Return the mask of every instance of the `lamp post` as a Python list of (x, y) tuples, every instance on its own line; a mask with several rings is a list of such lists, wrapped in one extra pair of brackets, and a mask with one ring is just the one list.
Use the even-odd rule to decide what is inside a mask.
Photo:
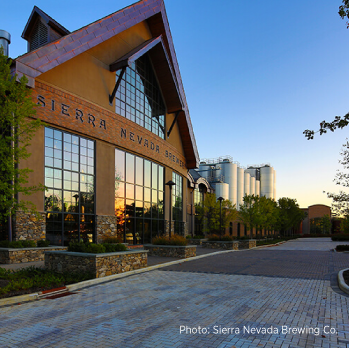
[(171, 180), (167, 182), (166, 185), (169, 186), (169, 192), (170, 190), (169, 199), (169, 236), (171, 239), (171, 219), (172, 203), (172, 186), (177, 185)]
[(194, 197), (194, 193), (196, 188), (197, 188), (198, 185), (195, 181), (193, 184), (193, 189), (191, 193), (192, 195), (192, 205), (191, 214), (192, 212), (191, 221), (191, 233), (192, 237), (194, 237), (195, 223), (195, 212)]
[(220, 203), (220, 238), (221, 240), (222, 230), (222, 201), (225, 199), (221, 197), (218, 198), (218, 199)]

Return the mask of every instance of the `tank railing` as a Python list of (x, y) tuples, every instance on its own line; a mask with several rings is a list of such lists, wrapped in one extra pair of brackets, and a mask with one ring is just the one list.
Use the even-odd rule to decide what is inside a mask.
[(265, 167), (271, 167), (271, 164), (269, 163), (264, 163), (259, 165), (255, 164), (251, 165), (247, 165), (247, 168), (250, 169), (259, 169)]

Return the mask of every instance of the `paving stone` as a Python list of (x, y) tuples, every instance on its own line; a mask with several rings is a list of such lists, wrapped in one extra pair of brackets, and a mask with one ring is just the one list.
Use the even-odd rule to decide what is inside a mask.
[[(233, 252), (209, 257), (136, 275), (77, 291), (77, 295), (48, 300), (41, 300), (16, 306), (2, 307), (0, 313), (0, 346), (33, 348), (42, 347), (127, 347), (248, 347), (346, 347), (349, 340), (349, 328), (348, 313), (349, 297), (334, 288), (328, 275), (332, 275), (345, 264), (349, 265), (349, 255), (331, 252), (332, 242), (315, 240), (305, 243), (292, 241), (282, 245), (282, 251), (277, 247)], [(325, 325), (335, 328), (339, 332), (322, 336)], [(273, 327), (277, 332), (265, 333), (256, 331)], [(239, 333), (232, 332), (223, 333), (222, 329), (239, 328)], [(304, 329), (304, 332), (292, 333), (292, 328)], [(181, 325), (189, 331), (180, 333)], [(322, 330), (317, 335), (316, 329)]]

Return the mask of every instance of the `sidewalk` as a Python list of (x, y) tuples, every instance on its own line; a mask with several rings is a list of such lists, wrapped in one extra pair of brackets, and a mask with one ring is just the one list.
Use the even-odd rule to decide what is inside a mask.
[[(307, 242), (307, 251), (302, 241), (285, 243), (281, 246), (240, 252), (222, 252), (190, 260), (176, 261), (179, 266), (167, 266), (75, 291), (72, 295), (60, 298), (43, 300), (2, 307), (0, 313), (0, 341), (3, 347), (50, 348), (93, 348), (97, 347), (110, 348), (142, 348), (146, 347), (177, 348), (199, 347), (226, 348), (346, 348), (349, 344), (349, 296), (333, 288), (332, 278), (338, 270), (349, 264), (349, 254), (333, 253), (333, 243), (314, 240)], [(156, 262), (161, 263), (160, 257)]]

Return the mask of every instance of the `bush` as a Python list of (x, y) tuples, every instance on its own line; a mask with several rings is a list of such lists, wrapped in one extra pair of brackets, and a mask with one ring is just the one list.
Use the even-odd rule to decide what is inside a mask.
[(126, 251), (128, 250), (126, 246), (122, 244), (119, 243), (117, 244), (104, 243), (103, 245), (105, 248), (106, 252), (117, 252)]
[(336, 251), (349, 251), (349, 245), (337, 245), (336, 247)]
[(87, 245), (85, 251), (87, 253), (95, 253), (93, 254), (101, 253), (105, 253), (106, 251), (106, 249), (103, 244), (99, 244), (91, 243)]
[(11, 241), (13, 242), (5, 241), (1, 241), (0, 243), (0, 247), (7, 248), (27, 248), (36, 247), (36, 242), (32, 240), (25, 240), (21, 241)]
[(36, 247), (36, 242), (32, 240), (23, 240), (25, 241), (21, 241), (24, 248), (31, 247), (29, 248)]
[(91, 243), (76, 242), (74, 243), (70, 243), (68, 249), (68, 251), (77, 252), (90, 253), (99, 254), (97, 253), (115, 252), (126, 251), (128, 250), (126, 246), (120, 243), (116, 244), (105, 243), (101, 244)]
[(9, 244), (10, 242), (6, 240), (4, 241), (0, 241), (0, 247), (3, 248), (8, 248), (9, 246)]
[[(30, 289), (37, 292), (38, 288), (43, 289), (53, 288), (65, 285), (79, 282), (93, 278), (93, 275), (86, 273), (66, 273), (60, 274), (46, 269), (31, 267), (26, 268), (15, 271), (13, 270), (6, 270), (0, 267), (0, 279), (8, 280), (10, 282), (5, 286), (0, 288), (0, 297), (12, 292)], [(16, 296), (18, 293), (14, 293)]]
[(174, 235), (170, 238), (166, 236), (161, 236), (153, 238), (152, 243), (152, 244), (157, 245), (169, 245), (184, 246), (188, 245), (188, 240), (182, 236), (176, 235)]
[(234, 238), (232, 236), (228, 235), (218, 236), (220, 235), (211, 234), (213, 235), (208, 236), (208, 241), (233, 241)]
[(349, 235), (347, 234), (336, 234), (338, 235), (334, 235), (331, 237), (332, 241), (349, 241)]
[(205, 236), (203, 235), (196, 235), (192, 237), (190, 238), (192, 239), (205, 239)]
[(71, 242), (68, 247), (68, 251), (75, 252), (86, 252), (86, 244), (85, 244), (82, 242)]
[(50, 243), (50, 241), (48, 240), (38, 240), (37, 243), (37, 247), (48, 247)]

